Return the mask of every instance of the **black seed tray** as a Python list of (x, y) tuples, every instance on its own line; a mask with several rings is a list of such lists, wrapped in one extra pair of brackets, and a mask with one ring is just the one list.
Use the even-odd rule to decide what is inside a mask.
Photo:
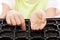
[(7, 20), (1, 19), (0, 20), (0, 40), (60, 40), (60, 18), (47, 18), (46, 20), (47, 22), (45, 28), (42, 30), (35, 31), (31, 30), (30, 21), (29, 19), (25, 19), (26, 25), (27, 30), (26, 28), (26, 30), (23, 30), (19, 27), (21, 26), (12, 26), (7, 24), (6, 21)]

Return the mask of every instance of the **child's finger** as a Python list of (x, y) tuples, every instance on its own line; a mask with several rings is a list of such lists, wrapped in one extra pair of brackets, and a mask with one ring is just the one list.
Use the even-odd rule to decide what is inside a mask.
[(46, 18), (42, 17), (42, 18), (41, 22), (44, 23), (46, 22)]
[(38, 22), (40, 19), (41, 23), (40, 21), (41, 24), (38, 25), (40, 28), (41, 31), (45, 26), (46, 24), (46, 20), (42, 12), (38, 12), (37, 15), (38, 20), (39, 18)]
[(39, 30), (38, 24), (31, 23), (31, 29), (34, 30)]
[(21, 20), (18, 15), (19, 14), (15, 14), (13, 15), (17, 25), (21, 25)]
[(47, 22), (43, 23), (45, 24), (41, 23), (40, 30), (41, 30), (45, 27), (46, 23)]
[(25, 21), (23, 16), (19, 14), (19, 18), (21, 21), (21, 26), (22, 30), (26, 30), (26, 28)]
[(11, 25), (10, 17), (6, 16), (6, 18), (7, 24)]
[(16, 20), (15, 20), (13, 15), (8, 16), (10, 17), (11, 24), (15, 26), (16, 24)]
[(41, 30), (45, 27), (46, 23), (46, 18), (42, 16), (41, 23), (40, 30)]
[(39, 22), (38, 18), (37, 18), (36, 14), (32, 14), (30, 18), (31, 25), (31, 29), (34, 30), (39, 30), (39, 28), (37, 22)]
[(30, 22), (33, 23), (37, 20), (37, 18), (36, 13), (32, 13), (32, 15), (30, 17)]

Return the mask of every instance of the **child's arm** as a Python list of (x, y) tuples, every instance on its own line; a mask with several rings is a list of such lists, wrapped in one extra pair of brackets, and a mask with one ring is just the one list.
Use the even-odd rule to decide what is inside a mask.
[(48, 3), (46, 7), (46, 12), (45, 10), (47, 18), (52, 18), (56, 16), (56, 12), (57, 4), (57, 0), (48, 0)]
[(7, 4), (3, 3), (2, 4), (2, 12), (0, 18), (6, 18), (7, 12), (11, 10)]
[(50, 8), (46, 10), (46, 17), (49, 18), (54, 18), (56, 15), (56, 8)]

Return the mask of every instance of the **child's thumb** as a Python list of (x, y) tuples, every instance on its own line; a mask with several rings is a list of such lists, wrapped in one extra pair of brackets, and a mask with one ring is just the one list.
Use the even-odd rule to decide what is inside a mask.
[(5, 18), (8, 11), (11, 10), (9, 6), (7, 4), (3, 3), (2, 4), (2, 13), (0, 18)]

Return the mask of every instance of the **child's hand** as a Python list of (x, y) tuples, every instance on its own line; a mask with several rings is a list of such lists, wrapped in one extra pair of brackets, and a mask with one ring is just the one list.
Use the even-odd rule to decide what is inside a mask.
[(23, 30), (26, 30), (25, 23), (25, 21), (22, 15), (19, 13), (13, 10), (12, 10), (8, 12), (6, 18), (6, 20), (9, 25), (14, 25), (12, 26), (19, 25), (20, 25)]
[(15, 14), (15, 11), (10, 11), (11, 9), (7, 4), (3, 3), (2, 4), (2, 10), (3, 8), (2, 13), (0, 17), (1, 18), (5, 19), (6, 18), (7, 23), (10, 25), (15, 25), (13, 26), (17, 25), (20, 25), (23, 30), (26, 30), (24, 18), (23, 19), (22, 15), (17, 12)]
[(32, 14), (30, 18), (31, 24), (31, 29), (34, 30), (42, 30), (46, 24), (46, 20), (44, 16), (45, 15), (41, 15), (44, 13), (40, 11), (36, 11), (36, 12)]

